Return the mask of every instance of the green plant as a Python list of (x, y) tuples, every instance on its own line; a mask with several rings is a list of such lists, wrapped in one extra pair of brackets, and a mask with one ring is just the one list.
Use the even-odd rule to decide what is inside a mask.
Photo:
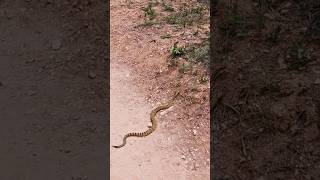
[(201, 84), (202, 83), (205, 83), (209, 81), (209, 77), (207, 76), (202, 76), (200, 79)]
[(163, 9), (164, 11), (173, 12), (174, 10), (175, 9), (171, 6), (173, 5), (167, 4), (163, 2), (162, 6), (163, 4)]
[(171, 49), (171, 56), (174, 58), (182, 55), (185, 54), (185, 49), (182, 47), (178, 47), (178, 42), (175, 42)]
[(150, 20), (150, 21), (155, 19), (157, 15), (155, 9), (154, 10), (151, 4), (148, 4), (148, 6), (144, 8), (143, 9), (144, 13), (145, 11), (145, 18), (149, 20)]

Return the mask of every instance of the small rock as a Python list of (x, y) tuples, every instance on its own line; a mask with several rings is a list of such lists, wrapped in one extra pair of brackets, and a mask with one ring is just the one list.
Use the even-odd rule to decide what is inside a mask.
[(263, 49), (262, 52), (265, 53), (270, 53), (270, 50), (266, 49)]
[(28, 63), (32, 63), (35, 62), (35, 59), (31, 58), (33, 59), (29, 59), (25, 62), (28, 64)]
[(196, 136), (197, 135), (197, 131), (195, 130), (193, 130), (193, 135)]
[(292, 2), (288, 2), (282, 7), (286, 8), (290, 8), (292, 4), (290, 3)]
[(314, 83), (315, 84), (319, 85), (320, 83), (320, 78), (317, 78)]
[(3, 87), (4, 86), (2, 82), (0, 82), (0, 87)]
[(73, 118), (73, 120), (79, 120), (80, 118), (80, 116), (79, 115), (75, 115)]
[(280, 12), (283, 14), (288, 13), (290, 11), (287, 9), (282, 9)]
[(305, 178), (308, 180), (312, 180), (313, 179), (311, 175), (310, 174), (306, 174), (308, 175), (305, 175)]
[(7, 12), (6, 15), (8, 20), (9, 18), (9, 20), (12, 19), (13, 15), (11, 13)]
[(287, 113), (288, 115), (288, 110), (286, 105), (283, 103), (279, 102), (275, 104), (271, 107), (271, 113), (277, 117), (279, 118), (280, 117), (286, 117)]
[(53, 40), (51, 44), (51, 48), (54, 50), (59, 50), (61, 48), (62, 44), (61, 40), (60, 39), (57, 39)]
[(279, 66), (282, 70), (283, 69), (287, 68), (287, 66), (284, 59), (283, 58), (279, 58), (278, 61)]
[(92, 79), (96, 78), (96, 74), (94, 72), (90, 71), (89, 70), (88, 76), (91, 80)]
[(241, 156), (240, 159), (240, 163), (246, 162), (248, 160), (246, 158)]
[(267, 180), (269, 179), (265, 176), (261, 176), (256, 180)]
[(34, 91), (31, 91), (27, 92), (28, 97), (29, 96), (32, 96), (36, 94), (36, 92)]
[(147, 127), (151, 128), (149, 127), (152, 127), (152, 123), (150, 121), (147, 126)]
[(70, 179), (75, 180), (88, 180), (88, 177), (86, 176), (79, 176), (77, 177), (73, 177)]
[(187, 158), (183, 155), (182, 154), (181, 159), (185, 160)]
[(275, 14), (270, 13), (266, 13), (265, 15), (264, 13), (264, 16), (272, 20), (276, 18), (277, 15)]

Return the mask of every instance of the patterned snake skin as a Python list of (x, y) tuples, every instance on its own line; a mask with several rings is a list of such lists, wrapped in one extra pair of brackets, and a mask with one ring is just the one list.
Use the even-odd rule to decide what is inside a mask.
[(150, 114), (150, 118), (152, 125), (149, 129), (144, 132), (138, 133), (134, 133), (136, 132), (126, 134), (123, 139), (123, 143), (122, 144), (117, 146), (112, 146), (115, 148), (119, 148), (123, 147), (126, 143), (126, 139), (131, 136), (139, 137), (143, 137), (147, 136), (153, 132), (154, 132), (157, 126), (156, 118), (155, 117), (156, 115), (159, 111), (167, 109), (172, 106), (174, 101), (176, 98), (180, 93), (178, 92), (176, 92), (173, 97), (166, 105), (162, 105), (154, 109)]

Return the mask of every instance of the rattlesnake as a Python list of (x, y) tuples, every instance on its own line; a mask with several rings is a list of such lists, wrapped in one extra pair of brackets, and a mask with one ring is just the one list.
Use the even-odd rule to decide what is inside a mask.
[(155, 117), (156, 115), (159, 111), (167, 109), (173, 105), (173, 103), (176, 98), (180, 93), (181, 92), (175, 92), (174, 96), (173, 97), (167, 104), (163, 105), (160, 106), (151, 111), (150, 116), (150, 118), (152, 125), (149, 129), (143, 132), (139, 133), (134, 133), (136, 132), (126, 134), (123, 139), (123, 143), (122, 144), (117, 146), (112, 146), (115, 148), (119, 148), (123, 147), (126, 143), (126, 139), (131, 136), (139, 137), (143, 137), (147, 136), (153, 132), (154, 132), (157, 126), (156, 118)]

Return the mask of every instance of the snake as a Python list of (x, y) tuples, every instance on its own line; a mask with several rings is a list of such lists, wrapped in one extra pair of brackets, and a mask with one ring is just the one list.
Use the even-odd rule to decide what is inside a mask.
[(143, 132), (132, 132), (127, 134), (123, 137), (123, 141), (121, 145), (115, 146), (112, 147), (116, 148), (120, 148), (126, 145), (126, 140), (127, 138), (132, 136), (137, 137), (145, 137), (149, 135), (156, 130), (157, 126), (156, 116), (159, 111), (164, 110), (170, 108), (173, 104), (174, 101), (180, 93), (179, 91), (175, 92), (173, 98), (164, 105), (162, 105), (152, 110), (150, 114), (150, 118), (152, 125), (152, 126), (148, 128), (149, 129)]

